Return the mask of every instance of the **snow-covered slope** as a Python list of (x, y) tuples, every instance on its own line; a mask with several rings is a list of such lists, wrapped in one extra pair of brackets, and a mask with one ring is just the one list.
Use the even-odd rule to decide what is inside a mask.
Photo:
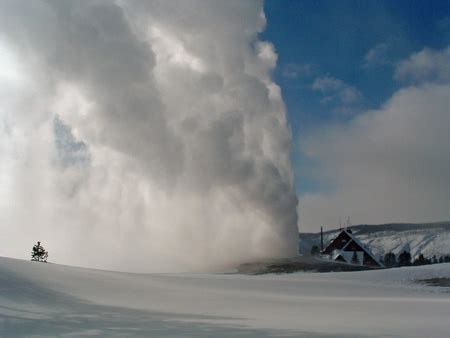
[[(397, 255), (404, 250), (409, 251), (414, 259), (421, 253), (426, 257), (430, 258), (435, 254), (438, 258), (441, 256), (450, 255), (450, 222), (440, 222), (438, 223), (416, 224), (393, 224), (371, 225), (359, 225), (350, 227), (354, 235), (364, 243), (368, 245), (373, 253), (378, 257), (388, 252), (392, 252)], [(301, 253), (309, 253), (313, 244), (320, 245), (320, 233), (300, 233), (299, 247)], [(324, 232), (324, 246), (337, 235), (339, 230)]]
[(286, 275), (265, 275), (261, 276), (190, 274), (134, 274), (94, 270), (0, 258), (0, 337), (36, 336), (43, 337), (65, 336), (70, 337), (93, 336), (109, 337), (200, 336), (216, 337), (221, 336), (276, 336), (285, 335), (311, 337), (447, 337), (450, 332), (450, 294), (442, 288), (424, 286), (413, 282), (418, 279), (450, 277), (450, 264), (371, 271), (339, 273), (301, 273)]

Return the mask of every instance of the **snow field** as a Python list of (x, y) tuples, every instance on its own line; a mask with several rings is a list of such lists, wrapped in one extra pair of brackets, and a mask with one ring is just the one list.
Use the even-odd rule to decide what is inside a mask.
[(141, 336), (251, 336), (286, 335), (312, 337), (393, 337), (450, 337), (450, 293), (444, 288), (424, 286), (414, 280), (450, 276), (450, 264), (444, 264), (373, 271), (334, 273), (305, 273), (254, 276), (231, 274), (134, 274), (87, 269), (0, 258), (0, 336), (14, 337), (23, 336)]

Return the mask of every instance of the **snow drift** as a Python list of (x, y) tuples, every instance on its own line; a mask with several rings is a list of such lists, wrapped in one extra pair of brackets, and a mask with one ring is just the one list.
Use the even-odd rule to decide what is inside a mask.
[(447, 337), (450, 330), (450, 296), (445, 290), (414, 283), (418, 279), (450, 277), (450, 264), (360, 272), (332, 273), (305, 273), (286, 275), (264, 275), (260, 276), (185, 274), (132, 274), (94, 270), (0, 258), (0, 335), (7, 337), (33, 336), (46, 337), (65, 336), (70, 337), (93, 336), (116, 337), (198, 336), (231, 337), (237, 336), (354, 337)]

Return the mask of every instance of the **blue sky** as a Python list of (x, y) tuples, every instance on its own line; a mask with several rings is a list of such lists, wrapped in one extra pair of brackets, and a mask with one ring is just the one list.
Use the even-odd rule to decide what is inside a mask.
[[(131, 154), (119, 164), (128, 170), (134, 161), (146, 169), (136, 174), (153, 187), (177, 185), (215, 187), (217, 183), (239, 185), (239, 189), (249, 189), (239, 182), (249, 179), (253, 185), (249, 208), (262, 203), (265, 210), (292, 225), (298, 214), (300, 231), (337, 227), (340, 219), (351, 218), (352, 223), (424, 222), (450, 220), (450, 1), (348, 0), (266, 0), (268, 1), (196, 2), (202, 10), (183, 2), (131, 2), (133, 16), (128, 17), (120, 5), (108, 1), (89, 6), (43, 1), (30, 6), (17, 1), (0, 2), (6, 20), (0, 20), (0, 81), (6, 78), (2, 98), (21, 114), (26, 105), (36, 110), (23, 112), (24, 116), (35, 116), (36, 122), (17, 120), (28, 140), (23, 146), (37, 146), (27, 129), (46, 115), (47, 130), (36, 130), (35, 138), (45, 142), (59, 136), (58, 148), (73, 143), (74, 151), (67, 154), (56, 170), (65, 169), (67, 164), (101, 158), (109, 169), (108, 153), (97, 143), (120, 154)], [(258, 173), (270, 175), (259, 180), (247, 173), (247, 147), (258, 141), (244, 142), (238, 138), (254, 137), (240, 126), (236, 137), (233, 127), (253, 120), (228, 119), (229, 112), (248, 114), (252, 112), (266, 126), (265, 103), (266, 88), (251, 80), (242, 68), (248, 62), (258, 62), (273, 74), (274, 81), (280, 85), (293, 135), (292, 153), (298, 208), (294, 211), (295, 195), (284, 192), (268, 193), (260, 182), (278, 182), (280, 172), (254, 169)], [(40, 112), (41, 104), (29, 105), (28, 92), (55, 102), (51, 112)], [(256, 134), (273, 138), (284, 160), (287, 151), (284, 124), (279, 137), (273, 132)], [(12, 169), (4, 175), (9, 182), (28, 182), (20, 178), (22, 172)], [(262, 29), (261, 8), (263, 4), (267, 22), (265, 30), (252, 40), (255, 33)], [(225, 108), (217, 104), (214, 92), (227, 94)], [(290, 218), (277, 201), (281, 193), (286, 197)], [(241, 46), (245, 43), (263, 48), (253, 55)], [(130, 88), (141, 88), (142, 82), (155, 92), (154, 96)], [(290, 177), (290, 164), (283, 160), (283, 177)], [(262, 40), (272, 43), (278, 57), (277, 66), (269, 44), (258, 44)], [(41, 73), (52, 75), (45, 87), (40, 80)], [(235, 90), (235, 76), (243, 81), (242, 90)], [(221, 114), (211, 114), (211, 106), (228, 117), (222, 122)], [(49, 158), (54, 146), (42, 143)], [(67, 186), (78, 186), (77, 180), (70, 175)], [(163, 206), (172, 217), (173, 202)], [(36, 176), (45, 173), (36, 160)], [(149, 69), (159, 76), (142, 77)], [(101, 176), (103, 167), (91, 168)], [(201, 126), (211, 128), (211, 132), (202, 132)], [(98, 194), (93, 185), (87, 193)], [(132, 30), (128, 21), (139, 23)], [(82, 156), (83, 149), (88, 149), (90, 156)], [(140, 125), (143, 116), (151, 122)], [(74, 138), (69, 137), (69, 126), (74, 132)], [(22, 162), (28, 168), (28, 156)], [(201, 122), (191, 124), (191, 117)], [(15, 200), (4, 193), (5, 200)], [(161, 217), (167, 223), (170, 217)]]
[(264, 5), (268, 25), (260, 38), (273, 42), (278, 56), (278, 65), (272, 76), (281, 87), (293, 135), (293, 159), (296, 189), (299, 200), (299, 230), (317, 230), (320, 224), (329, 228), (336, 227), (339, 219), (352, 218), (353, 223), (419, 222), (450, 220), (450, 148), (449, 118), (450, 76), (450, 1), (439, 0), (431, 1), (358, 1), (354, 0), (338, 1), (281, 1), (267, 0)]
[[(431, 1), (314, 1), (310, 0), (296, 1), (270, 1), (265, 2), (265, 11), (268, 24), (261, 38), (271, 41), (274, 44), (279, 57), (278, 66), (274, 74), (276, 81), (282, 88), (284, 99), (287, 105), (289, 118), (295, 142), (301, 142), (302, 133), (331, 123), (351, 121), (358, 113), (379, 107), (402, 85), (394, 80), (394, 70), (397, 63), (411, 54), (425, 48), (441, 49), (450, 44), (450, 2), (441, 0)], [(303, 167), (312, 165), (312, 161), (301, 154), (297, 146), (293, 154), (296, 170), (296, 185), (298, 194), (327, 188), (301, 175)], [(344, 101), (332, 93), (323, 93), (320, 89), (313, 90), (314, 81), (321, 78), (332, 79), (355, 95)]]

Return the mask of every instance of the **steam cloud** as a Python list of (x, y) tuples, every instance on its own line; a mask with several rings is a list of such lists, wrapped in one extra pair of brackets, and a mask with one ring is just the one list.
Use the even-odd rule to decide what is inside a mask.
[(257, 39), (265, 24), (262, 2), (257, 1), (40, 1), (1, 0), (0, 5), (0, 116), (0, 234), (3, 239), (0, 254), (26, 258), (34, 241), (41, 240), (46, 244), (51, 258), (59, 262), (135, 271), (165, 271), (213, 268), (255, 259), (293, 255), (296, 251), (297, 235), (296, 199), (290, 161), (291, 138), (279, 87), (271, 81), (270, 72), (275, 67), (277, 57), (271, 44)]

